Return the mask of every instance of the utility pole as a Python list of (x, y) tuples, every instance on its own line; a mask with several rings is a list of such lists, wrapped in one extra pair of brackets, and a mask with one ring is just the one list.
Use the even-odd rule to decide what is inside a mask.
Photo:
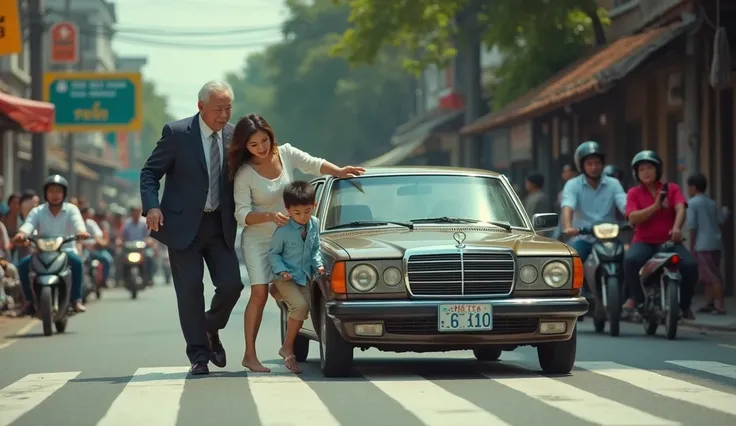
[[(29, 28), (30, 66), (31, 70), (31, 99), (41, 101), (43, 100), (43, 78), (45, 67), (44, 44), (45, 25), (44, 18), (44, 0), (28, 0)], [(48, 171), (46, 148), (46, 138), (44, 133), (33, 133), (31, 138), (32, 142), (32, 174), (33, 178), (32, 187), (39, 191), (41, 190)]]
[[(74, 165), (76, 162), (76, 155), (74, 143), (74, 133), (68, 132), (65, 137), (67, 159), (68, 167), (67, 177), (69, 185), (69, 191), (76, 196), (78, 191), (77, 184), (76, 174), (74, 170)], [(66, 19), (71, 19), (71, 0), (65, 0), (64, 14)], [(67, 64), (66, 69), (67, 71), (71, 71), (75, 68), (71, 64)], [(78, 37), (77, 44), (82, 36), (80, 31), (77, 36)], [(79, 62), (81, 63), (81, 58), (79, 58)]]

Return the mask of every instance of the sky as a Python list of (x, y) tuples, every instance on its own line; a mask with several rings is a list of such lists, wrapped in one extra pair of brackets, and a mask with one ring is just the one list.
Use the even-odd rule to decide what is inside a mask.
[(241, 71), (247, 55), (281, 39), (280, 25), (286, 17), (286, 11), (282, 0), (115, 0), (119, 31), (113, 39), (113, 48), (121, 56), (146, 56), (149, 62), (142, 70), (144, 77), (155, 82), (159, 93), (168, 96), (170, 114), (177, 118), (193, 115), (196, 111), (197, 93), (202, 84), (209, 80), (224, 78), (227, 73)]

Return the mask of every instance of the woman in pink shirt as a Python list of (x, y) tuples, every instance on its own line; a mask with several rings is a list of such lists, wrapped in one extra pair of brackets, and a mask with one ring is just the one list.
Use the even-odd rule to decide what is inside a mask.
[(661, 183), (663, 166), (661, 158), (654, 151), (644, 150), (635, 155), (632, 161), (633, 174), (639, 185), (634, 186), (627, 192), (627, 216), (634, 228), (632, 243), (625, 257), (624, 266), (625, 278), (631, 297), (623, 306), (624, 313), (628, 314), (644, 301), (644, 296), (639, 279), (639, 270), (655, 253), (658, 246), (671, 240), (676, 243), (674, 249), (681, 259), (679, 266), (683, 279), (681, 284), (680, 305), (684, 318), (689, 319), (695, 318), (690, 308), (694, 286), (698, 278), (698, 266), (692, 255), (682, 243), (682, 229), (685, 219), (687, 205), (686, 200), (679, 186), (673, 183)]

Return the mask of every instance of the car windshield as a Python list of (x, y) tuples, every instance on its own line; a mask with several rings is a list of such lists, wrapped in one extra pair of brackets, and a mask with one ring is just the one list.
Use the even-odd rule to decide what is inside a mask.
[(346, 227), (353, 223), (357, 226), (386, 225), (382, 221), (413, 223), (457, 223), (488, 222), (506, 223), (511, 226), (526, 228), (526, 225), (510, 194), (499, 178), (490, 177), (444, 175), (397, 175), (393, 176), (365, 176), (334, 181), (324, 219), (325, 229)]

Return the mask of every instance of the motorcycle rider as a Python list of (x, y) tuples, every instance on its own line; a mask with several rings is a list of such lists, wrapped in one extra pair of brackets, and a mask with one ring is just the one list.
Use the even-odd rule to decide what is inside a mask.
[(90, 259), (97, 260), (103, 265), (103, 283), (107, 282), (113, 260), (109, 252), (105, 249), (108, 243), (103, 231), (94, 219), (95, 211), (89, 207), (83, 207), (80, 211), (85, 222), (87, 232), (91, 235), (92, 239), (83, 242), (89, 251)]
[[(148, 237), (150, 233), (145, 221), (141, 219), (142, 215), (142, 207), (135, 205), (130, 208), (130, 217), (125, 220), (122, 227), (121, 236), (121, 242), (136, 241), (145, 241), (149, 247), (152, 245), (152, 239)], [(149, 280), (153, 278), (153, 273), (154, 261), (152, 251), (147, 248), (144, 252), (144, 264), (147, 276), (149, 277)]]
[[(81, 239), (86, 239), (90, 237), (79, 209), (71, 203), (65, 202), (68, 194), (68, 184), (65, 178), (59, 175), (51, 175), (45, 181), (43, 187), (43, 194), (46, 202), (32, 209), (29, 213), (25, 221), (13, 239), (18, 243), (22, 243), (36, 230), (41, 236), (63, 236), (75, 234)], [(68, 261), (72, 272), (72, 284), (71, 293), (73, 309), (77, 312), (87, 311), (82, 302), (83, 261), (77, 250), (76, 241), (66, 242), (62, 248), (67, 254)], [(26, 300), (25, 305), (21, 312), (22, 315), (30, 314), (33, 309), (31, 284), (29, 277), (31, 256), (29, 254), (20, 261), (18, 267), (22, 287)]]
[(574, 153), (574, 162), (580, 174), (568, 180), (563, 189), (561, 202), (562, 210), (562, 221), (563, 233), (569, 237), (573, 237), (568, 243), (579, 253), (582, 262), (586, 261), (591, 252), (595, 237), (591, 235), (582, 236), (578, 235), (580, 228), (591, 228), (596, 222), (603, 221), (617, 224), (616, 212), (624, 213), (626, 208), (626, 195), (619, 181), (602, 173), (605, 160), (605, 155), (599, 144), (594, 141), (587, 141), (579, 145)]
[(698, 267), (694, 258), (682, 242), (682, 228), (685, 222), (687, 203), (681, 188), (675, 183), (668, 183), (668, 190), (664, 192), (664, 184), (661, 180), (663, 173), (663, 163), (656, 151), (644, 150), (635, 155), (631, 164), (634, 177), (639, 184), (629, 190), (627, 196), (627, 217), (635, 228), (631, 246), (625, 256), (624, 273), (630, 296), (623, 306), (624, 315), (629, 315), (645, 298), (640, 284), (639, 271), (655, 253), (658, 246), (671, 240), (676, 243), (673, 249), (680, 257), (679, 267), (682, 277), (680, 292), (680, 308), (685, 319), (695, 319), (690, 307), (695, 284), (698, 278)]
[(603, 174), (612, 177), (616, 179), (621, 183), (623, 184), (623, 173), (620, 168), (612, 164), (610, 164), (605, 166), (603, 170)]

